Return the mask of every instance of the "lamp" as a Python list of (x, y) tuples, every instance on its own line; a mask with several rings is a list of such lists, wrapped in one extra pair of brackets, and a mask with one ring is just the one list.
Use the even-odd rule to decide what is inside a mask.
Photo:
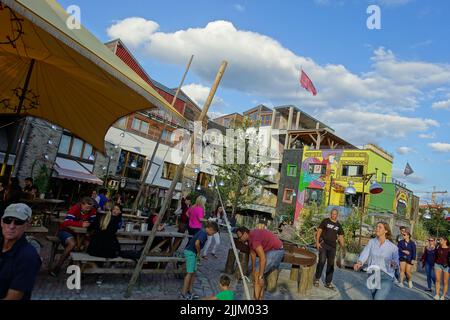
[(195, 174), (197, 174), (201, 171), (197, 168), (195, 168), (194, 171)]
[(222, 186), (226, 186), (225, 185), (224, 181), (220, 181), (219, 184), (219, 186), (224, 187)]
[(196, 189), (199, 191), (201, 190), (201, 186), (199, 184)]
[(372, 181), (371, 184), (369, 191), (372, 194), (378, 194), (382, 192), (383, 192), (383, 188), (378, 182), (374, 181)]
[(136, 168), (137, 166), (137, 165), (136, 161), (132, 161), (130, 166), (133, 168)]
[(430, 212), (430, 210), (428, 209), (426, 209), (424, 214), (423, 217), (424, 219), (428, 219), (428, 220), (432, 218)]
[(357, 193), (355, 188), (354, 185), (353, 187), (354, 183), (353, 181), (349, 181), (348, 184), (349, 185), (345, 188), (344, 193), (347, 195), (357, 195), (355, 194)]

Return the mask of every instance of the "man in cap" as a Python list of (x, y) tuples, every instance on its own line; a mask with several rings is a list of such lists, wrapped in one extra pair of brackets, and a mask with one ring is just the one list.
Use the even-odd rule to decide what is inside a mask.
[(36, 277), (41, 266), (41, 260), (36, 250), (27, 240), (25, 236), (25, 232), (30, 222), (32, 211), (28, 206), (22, 203), (11, 204), (7, 207), (1, 220), (1, 226), (2, 232), (0, 238), (0, 246), (2, 250), (0, 252), (0, 300), (30, 300), (31, 294), (35, 281)]

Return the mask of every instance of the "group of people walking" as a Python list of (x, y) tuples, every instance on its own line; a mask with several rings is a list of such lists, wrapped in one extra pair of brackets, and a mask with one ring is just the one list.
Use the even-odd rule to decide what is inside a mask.
[[(383, 300), (387, 298), (395, 282), (403, 289), (405, 278), (409, 288), (413, 288), (412, 271), (417, 259), (417, 248), (415, 243), (411, 238), (411, 232), (406, 228), (401, 226), (397, 244), (393, 243), (391, 230), (389, 224), (382, 222), (377, 222), (375, 229), (375, 237), (371, 239), (360, 254), (357, 261), (352, 268), (358, 272), (366, 263), (369, 270), (379, 270), (379, 286), (370, 289), (372, 298), (376, 300)], [(314, 286), (319, 286), (319, 281), (322, 275), (325, 264), (327, 264), (324, 287), (335, 290), (332, 284), (337, 243), (338, 241), (345, 254), (344, 231), (338, 220), (338, 210), (333, 208), (329, 218), (324, 219), (319, 226), (316, 235), (316, 247), (319, 255), (314, 281)], [(434, 238), (430, 238), (421, 258), (422, 266), (426, 271), (428, 287), (425, 291), (432, 292), (432, 283), (435, 283), (436, 293), (433, 299), (440, 300), (445, 300), (448, 288), (449, 269), (450, 259), (448, 238), (440, 236), (438, 245)], [(441, 279), (443, 279), (443, 288), (442, 295), (440, 295)]]

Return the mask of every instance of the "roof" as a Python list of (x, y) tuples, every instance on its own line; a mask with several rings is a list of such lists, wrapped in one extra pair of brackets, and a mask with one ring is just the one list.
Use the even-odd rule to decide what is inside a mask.
[(257, 106), (243, 112), (243, 114), (247, 114), (253, 112), (253, 111), (261, 109), (262, 112), (271, 111), (273, 110), (264, 105), (261, 104)]
[(305, 112), (294, 105), (283, 105), (273, 108), (278, 112), (282, 113), (287, 113), (286, 115), (286, 117), (289, 112), (289, 108), (292, 107), (295, 109), (293, 110), (301, 113), (300, 119), (301, 121), (304, 120), (305, 116), (309, 121), (314, 122), (314, 127), (315, 125), (315, 123), (319, 123), (323, 128), (328, 128), (334, 132), (334, 129), (330, 128), (329, 126), (318, 120), (314, 117)]
[[(336, 135), (330, 130), (326, 128), (322, 128), (317, 130), (315, 129), (292, 130), (288, 130), (288, 135), (300, 135), (302, 138), (302, 142), (306, 145), (316, 144), (313, 140), (310, 135), (314, 135), (318, 132), (322, 134), (327, 134), (323, 138), (321, 142), (321, 146), (327, 145), (329, 139), (331, 138), (333, 142), (337, 143), (340, 149), (344, 148), (349, 149), (358, 149), (358, 148), (345, 140)], [(322, 147), (319, 149), (327, 149)]]
[(223, 118), (227, 118), (232, 116), (237, 115), (241, 117), (243, 117), (242, 115), (236, 112), (234, 113), (233, 113), (221, 116), (213, 119), (214, 120), (222, 119)]

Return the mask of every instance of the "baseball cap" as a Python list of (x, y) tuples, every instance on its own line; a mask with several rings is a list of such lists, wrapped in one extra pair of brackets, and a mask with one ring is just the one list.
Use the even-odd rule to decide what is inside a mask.
[(26, 220), (30, 219), (32, 215), (32, 211), (30, 207), (25, 204), (21, 203), (15, 203), (17, 204), (12, 204), (7, 207), (4, 212), (3, 218), (9, 217), (13, 217), (22, 220)]

